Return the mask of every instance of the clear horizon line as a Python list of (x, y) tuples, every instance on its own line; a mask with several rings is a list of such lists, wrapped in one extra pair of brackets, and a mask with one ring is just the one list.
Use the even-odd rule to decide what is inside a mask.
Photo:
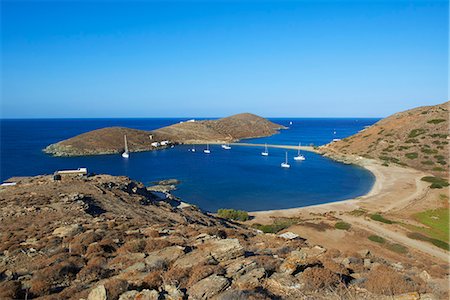
[[(72, 119), (76, 120), (83, 119), (193, 119), (197, 118), (202, 119), (217, 119), (229, 117), (234, 115), (227, 116), (220, 116), (210, 117), (212, 116), (206, 117), (200, 116), (192, 117), (194, 116), (182, 117), (10, 117), (4, 118), (6, 117), (0, 117), (0, 120), (55, 120)], [(268, 117), (264, 116), (259, 116), (268, 119), (328, 119), (382, 119), (386, 117), (366, 117), (356, 116), (338, 117), (334, 117), (330, 116), (326, 117), (322, 116), (306, 117), (297, 116), (281, 117), (272, 116)]]

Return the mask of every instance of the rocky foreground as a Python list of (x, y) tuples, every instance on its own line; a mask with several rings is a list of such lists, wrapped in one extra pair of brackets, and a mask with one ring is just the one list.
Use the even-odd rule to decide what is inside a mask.
[(179, 208), (159, 198), (142, 184), (123, 177), (101, 175), (85, 178), (65, 178), (61, 181), (55, 181), (49, 176), (15, 179), (17, 185), (0, 188), (0, 299), (87, 299), (91, 300), (120, 299), (337, 299), (393, 299), (435, 299), (421, 274), (417, 274), (398, 264), (373, 255), (368, 251), (342, 253), (335, 249), (326, 249), (300, 238), (289, 240), (273, 234), (264, 234), (259, 231), (206, 214), (192, 206)]
[(138, 152), (155, 150), (166, 147), (159, 145), (157, 146), (153, 143), (159, 143), (162, 141), (169, 141), (173, 144), (183, 144), (210, 143), (218, 142), (223, 143), (235, 142), (241, 139), (269, 136), (277, 133), (279, 129), (283, 129), (283, 126), (273, 123), (264, 118), (252, 114), (244, 113), (216, 120), (191, 121), (175, 124), (152, 131), (139, 130), (121, 127), (112, 127), (104, 128), (88, 132), (50, 145), (44, 149), (44, 152), (56, 156), (77, 156), (90, 155), (113, 154), (124, 152), (124, 136), (127, 136), (129, 152)]

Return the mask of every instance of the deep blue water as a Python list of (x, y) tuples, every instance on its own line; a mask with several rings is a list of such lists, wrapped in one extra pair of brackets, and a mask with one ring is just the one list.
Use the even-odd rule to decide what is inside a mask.
[[(50, 144), (90, 130), (112, 126), (124, 126), (139, 129), (150, 130), (175, 123), (186, 119), (47, 119), (45, 120), (1, 120), (0, 175), (2, 181), (14, 176), (23, 176), (43, 174), (52, 174), (55, 170), (88, 167), (90, 172), (118, 175), (125, 175), (148, 184), (157, 180), (176, 178), (182, 182), (175, 194), (186, 201), (197, 205), (206, 210), (214, 211), (220, 208), (232, 208), (248, 210), (260, 210), (290, 208), (341, 200), (362, 195), (370, 190), (374, 179), (371, 173), (361, 168), (341, 164), (312, 153), (304, 152), (307, 160), (303, 162), (295, 162), (292, 158), (295, 154), (294, 150), (289, 151), (291, 169), (281, 169), (280, 164), (284, 159), (285, 149), (270, 149), (270, 157), (261, 157), (259, 148), (235, 146), (229, 151), (224, 151), (218, 146), (211, 146), (212, 153), (208, 156), (202, 152), (203, 146), (197, 146), (197, 152), (191, 153), (188, 146), (178, 146), (172, 149), (141, 153), (131, 153), (130, 159), (126, 160), (119, 155), (112, 155), (64, 158), (51, 157), (41, 151)], [(297, 145), (300, 141), (304, 145), (314, 144), (319, 145), (324, 144), (335, 138), (343, 138), (352, 134), (377, 121), (377, 119), (272, 119), (273, 121), (291, 127), (271, 137), (247, 140), (245, 142)]]

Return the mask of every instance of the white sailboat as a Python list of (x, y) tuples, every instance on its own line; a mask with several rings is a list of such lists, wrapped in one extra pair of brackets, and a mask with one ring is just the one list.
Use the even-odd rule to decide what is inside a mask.
[(306, 158), (302, 155), (301, 155), (300, 151), (301, 143), (299, 143), (298, 154), (298, 155), (294, 157), (294, 160), (299, 161), (304, 161), (305, 159)]
[(225, 150), (229, 150), (232, 148), (228, 145), (230, 144), (224, 144), (220, 146)]
[(212, 152), (209, 150), (209, 144), (207, 144), (207, 148), (205, 150), (204, 148), (204, 153), (209, 154)]
[(193, 145), (191, 151), (191, 152), (195, 152), (196, 151), (195, 146), (196, 145)]
[(268, 156), (269, 154), (267, 146), (267, 144), (265, 144), (265, 148), (264, 152), (261, 152), (261, 155), (264, 156)]
[(288, 163), (288, 155), (286, 150), (286, 155), (285, 162), (281, 163), (281, 167), (286, 168), (290, 168), (290, 165)]
[(122, 157), (125, 158), (129, 158), (129, 151), (128, 149), (127, 138), (125, 134), (124, 137), (125, 149), (123, 153), (122, 152)]

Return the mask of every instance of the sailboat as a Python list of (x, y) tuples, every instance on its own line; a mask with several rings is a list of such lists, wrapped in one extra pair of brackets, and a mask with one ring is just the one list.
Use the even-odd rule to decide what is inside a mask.
[(333, 133), (333, 137), (334, 137), (332, 141), (334, 142), (339, 141), (341, 140), (337, 138), (336, 137), (336, 130), (335, 129)]
[(285, 162), (281, 163), (281, 167), (286, 168), (290, 168), (290, 165), (288, 163), (288, 155), (286, 150), (286, 155)]
[(212, 152), (209, 150), (209, 144), (207, 144), (207, 147), (204, 151), (204, 153), (209, 154)]
[(298, 155), (294, 157), (294, 160), (301, 161), (305, 160), (305, 157), (304, 156), (300, 154), (300, 151), (301, 143), (299, 143), (298, 154)]
[(191, 151), (191, 152), (195, 152), (196, 150), (194, 145), (193, 144)]
[(129, 158), (129, 151), (128, 149), (127, 138), (125, 134), (124, 137), (125, 149), (123, 153), (122, 152), (122, 157), (125, 158)]
[(225, 150), (229, 150), (232, 148), (228, 145), (230, 144), (223, 144), (221, 147)]
[(265, 144), (265, 148), (264, 152), (261, 152), (261, 155), (264, 156), (268, 156), (269, 154), (267, 146), (267, 144)]

